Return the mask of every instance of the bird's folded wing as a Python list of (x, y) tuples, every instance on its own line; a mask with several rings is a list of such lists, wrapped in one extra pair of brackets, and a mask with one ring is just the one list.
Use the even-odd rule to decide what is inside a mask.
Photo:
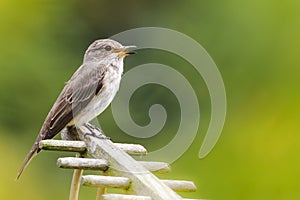
[(104, 71), (102, 67), (85, 66), (83, 65), (77, 70), (65, 87), (55, 103), (48, 116), (44, 124), (48, 126), (48, 130), (46, 134), (43, 139), (48, 139), (52, 138), (66, 126), (73, 118), (77, 116), (80, 111), (85, 108), (90, 101), (98, 94), (103, 86)]

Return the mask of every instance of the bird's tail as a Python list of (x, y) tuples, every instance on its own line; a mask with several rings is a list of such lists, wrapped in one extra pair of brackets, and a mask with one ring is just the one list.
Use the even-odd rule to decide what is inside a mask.
[(39, 143), (37, 140), (32, 147), (30, 151), (25, 158), (22, 165), (19, 170), (17, 175), (16, 180), (18, 180), (24, 170), (35, 155), (38, 153), (39, 149)]

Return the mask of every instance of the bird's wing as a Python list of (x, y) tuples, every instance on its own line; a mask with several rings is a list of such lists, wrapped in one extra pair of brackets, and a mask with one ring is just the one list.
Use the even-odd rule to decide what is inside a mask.
[(44, 124), (46, 125), (48, 130), (42, 139), (51, 139), (59, 132), (84, 108), (93, 98), (93, 97), (99, 93), (103, 86), (104, 72), (105, 68), (101, 66), (93, 66), (89, 65), (82, 65), (74, 74), (63, 90), (50, 112)]
[(58, 133), (80, 112), (92, 99), (96, 94), (98, 94), (103, 86), (102, 82), (104, 77), (105, 68), (101, 66), (97, 66), (90, 63), (87, 65), (82, 65), (74, 74), (70, 80), (66, 85), (53, 106), (48, 115), (35, 142), (32, 147), (30, 151), (25, 158), (21, 167), (18, 172), (16, 180), (19, 178), (23, 171), (35, 154), (40, 151), (39, 146), (39, 142), (44, 139), (51, 139)]

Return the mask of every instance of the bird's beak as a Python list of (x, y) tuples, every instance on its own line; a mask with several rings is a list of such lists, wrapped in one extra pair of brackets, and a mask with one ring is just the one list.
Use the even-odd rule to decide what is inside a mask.
[(122, 57), (124, 57), (130, 55), (136, 54), (137, 53), (130, 50), (137, 48), (136, 46), (132, 45), (128, 46), (125, 46), (116, 52)]

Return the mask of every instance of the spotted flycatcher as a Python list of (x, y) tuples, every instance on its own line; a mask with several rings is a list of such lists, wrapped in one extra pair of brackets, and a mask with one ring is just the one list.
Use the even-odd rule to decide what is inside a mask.
[(118, 91), (123, 70), (123, 58), (133, 53), (128, 50), (135, 46), (124, 46), (114, 40), (106, 39), (102, 40), (97, 40), (89, 46), (85, 53), (83, 63), (73, 75), (63, 89), (46, 118), (38, 135), (36, 140), (18, 172), (17, 179), (18, 179), (25, 168), (33, 157), (35, 155), (40, 151), (39, 146), (39, 141), (46, 139), (51, 139), (61, 131), (64, 127), (81, 126), (95, 118), (106, 109), (111, 102)]

